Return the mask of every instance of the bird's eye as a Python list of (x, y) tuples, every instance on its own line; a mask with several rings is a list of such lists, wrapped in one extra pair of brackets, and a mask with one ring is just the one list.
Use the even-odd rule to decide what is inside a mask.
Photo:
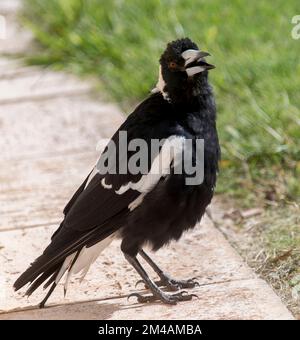
[(177, 67), (177, 66), (176, 62), (172, 62), (174, 61), (170, 62), (168, 66), (169, 66), (170, 69), (176, 69)]

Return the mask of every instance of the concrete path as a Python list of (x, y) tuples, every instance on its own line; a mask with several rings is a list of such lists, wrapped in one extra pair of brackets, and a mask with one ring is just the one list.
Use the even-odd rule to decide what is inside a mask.
[[(251, 271), (207, 218), (179, 242), (161, 250), (152, 256), (172, 275), (179, 278), (199, 277), (200, 286), (192, 291), (200, 298), (173, 306), (166, 306), (159, 303), (143, 305), (137, 304), (135, 300), (127, 301), (126, 296), (136, 290), (134, 286), (139, 277), (125, 261), (119, 249), (118, 241), (114, 242), (97, 261), (81, 285), (75, 278), (72, 282), (67, 297), (63, 299), (63, 290), (61, 284), (49, 301), (49, 307), (43, 310), (37, 309), (36, 305), (46, 293), (41, 290), (28, 299), (22, 297), (23, 292), (13, 292), (12, 285), (15, 279), (43, 250), (62, 217), (62, 209), (70, 196), (82, 181), (97, 159), (99, 152), (94, 148), (100, 139), (109, 138), (124, 118), (117, 106), (93, 99), (91, 95), (92, 85), (80, 81), (69, 75), (24, 67), (20, 61), (9, 57), (10, 53), (21, 52), (28, 48), (29, 34), (18, 27), (14, 18), (19, 2), (0, 0), (0, 13), (10, 20), (10, 32), (20, 32), (7, 40), (0, 40), (0, 53), (5, 53), (6, 57), (0, 57), (0, 263), (0, 319), (294, 319), (269, 286)], [(13, 37), (15, 42), (8, 41)]]

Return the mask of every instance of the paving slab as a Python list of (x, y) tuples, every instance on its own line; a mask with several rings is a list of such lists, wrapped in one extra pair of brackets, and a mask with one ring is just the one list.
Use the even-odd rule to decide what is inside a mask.
[(13, 55), (17, 54), (24, 53), (32, 40), (32, 35), (17, 19), (17, 13), (21, 8), (22, 2), (15, 0), (0, 0), (0, 11), (1, 21), (5, 20), (5, 34), (3, 37), (1, 33), (0, 46), (0, 54), (9, 55)]
[(9, 161), (0, 161), (4, 166), (0, 168), (0, 230), (7, 230), (19, 228), (25, 228), (43, 225), (51, 223), (57, 223), (62, 217), (62, 210), (76, 188), (81, 184), (96, 162), (96, 152), (72, 153), (58, 154), (57, 156), (47, 157), (41, 157), (34, 159), (28, 159)]
[(17, 78), (0, 80), (0, 105), (14, 103), (18, 103), (22, 101), (39, 100), (56, 97), (77, 96), (77, 95), (90, 92), (92, 85), (90, 82), (82, 82), (70, 75), (62, 73), (45, 70), (40, 70), (40, 72), (26, 74)]
[(9, 14), (15, 14), (20, 10), (21, 6), (21, 1), (19, 0), (1, 0), (0, 3), (0, 13)]
[(282, 307), (279, 298), (275, 298), (265, 282), (261, 280), (247, 280), (243, 281), (234, 281), (203, 286), (193, 290), (199, 296), (195, 300), (181, 303), (171, 307), (158, 303), (146, 304), (142, 305), (128, 301), (124, 298), (117, 298), (105, 300), (95, 300), (63, 305), (55, 306), (41, 310), (35, 309), (30, 309), (25, 311), (8, 313), (0, 315), (0, 320), (61, 320), (59, 319), (77, 320), (184, 320), (293, 320), (292, 316)]
[[(91, 97), (84, 94), (79, 94), (74, 97), (63, 96), (56, 98), (38, 101), (31, 99), (27, 101), (8, 105), (0, 105), (0, 147), (1, 151), (0, 156), (0, 160), (18, 160), (41, 156), (57, 156), (57, 154), (66, 154), (72, 152), (95, 152), (98, 143), (112, 136), (116, 128), (124, 119), (120, 113), (119, 108), (115, 105), (102, 102), (99, 106), (99, 100), (93, 100)], [(24, 91), (28, 91), (29, 95), (33, 93), (28, 90), (24, 89)], [(24, 98), (24, 92), (20, 95)], [(19, 80), (14, 80), (15, 84)]]
[(33, 74), (37, 72), (37, 67), (24, 65), (24, 63), (20, 64), (19, 63), (19, 59), (15, 59), (10, 60), (13, 62), (9, 63), (5, 63), (4, 59), (2, 59), (2, 61), (0, 57), (0, 77), (1, 80), (8, 79), (12, 79), (18, 77), (28, 76)]
[[(292, 316), (267, 284), (257, 278), (230, 246), (221, 233), (214, 228), (209, 220), (205, 219), (202, 224), (197, 226), (192, 232), (186, 233), (179, 243), (172, 243), (154, 254), (150, 253), (169, 273), (178, 278), (199, 277), (200, 289), (192, 290), (199, 295), (199, 299), (182, 305), (183, 310), (177, 315), (177, 308), (155, 304), (149, 310), (137, 305), (131, 300), (127, 303), (126, 296), (132, 292), (141, 290), (135, 288), (135, 283), (139, 278), (137, 274), (126, 262), (119, 248), (119, 240), (114, 241), (101, 255), (91, 269), (84, 281), (80, 284), (78, 278), (73, 279), (66, 298), (63, 298), (63, 284), (60, 284), (49, 301), (50, 304), (65, 305), (60, 314), (50, 311), (27, 311), (22, 314), (5, 313), (16, 309), (27, 308), (36, 309), (36, 305), (42, 300), (45, 292), (41, 289), (28, 299), (23, 297), (22, 291), (15, 293), (12, 288), (12, 284), (17, 277), (35, 257), (39, 255), (43, 248), (48, 244), (50, 236), (57, 226), (52, 225), (31, 229), (1, 232), (0, 265), (2, 269), (2, 299), (0, 303), (0, 309), (3, 313), (0, 318), (57, 318), (61, 319), (76, 318), (100, 318), (107, 308), (113, 308), (116, 299), (122, 297), (117, 303), (120, 307), (110, 318), (126, 318), (130, 319), (141, 318), (182, 318), (187, 319), (191, 317), (195, 319), (215, 318), (268, 319), (291, 319)], [(75, 315), (69, 304), (76, 302), (85, 302), (77, 306)], [(95, 312), (87, 313), (91, 305), (95, 307)], [(107, 306), (100, 312), (103, 303)], [(123, 312), (123, 308), (128, 308), (127, 312)]]
[(13, 71), (21, 67), (24, 67), (24, 64), (20, 58), (13, 58), (1, 57), (0, 55), (0, 76), (2, 77), (8, 69), (8, 71)]

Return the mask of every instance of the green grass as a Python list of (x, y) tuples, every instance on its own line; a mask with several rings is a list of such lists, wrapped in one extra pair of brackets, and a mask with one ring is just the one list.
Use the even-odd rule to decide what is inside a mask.
[(286, 197), (293, 199), (299, 197), (300, 181), (292, 181), (293, 177), (299, 176), (300, 144), (300, 62), (300, 42), (291, 38), (291, 18), (299, 12), (299, 0), (254, 1), (246, 3), (240, 0), (228, 2), (220, 0), (187, 0), (183, 1), (135, 0), (114, 0), (110, 1), (92, 0), (26, 0), (24, 20), (34, 33), (37, 40), (43, 48), (30, 57), (30, 62), (67, 68), (79, 74), (97, 76), (101, 81), (101, 90), (128, 110), (138, 101), (145, 97), (156, 82), (158, 70), (158, 59), (168, 41), (186, 36), (197, 42), (202, 49), (207, 50), (212, 54), (211, 60), (218, 68), (211, 72), (211, 81), (215, 90), (219, 115), (218, 123), (223, 155), (221, 178), (218, 190), (240, 196), (251, 188), (249, 199), (265, 188), (261, 180), (276, 176), (282, 169), (290, 179), (286, 187)]

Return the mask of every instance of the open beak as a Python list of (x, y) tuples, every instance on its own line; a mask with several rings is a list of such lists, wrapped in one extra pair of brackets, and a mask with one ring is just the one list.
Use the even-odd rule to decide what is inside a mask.
[(208, 70), (214, 69), (215, 67), (214, 65), (210, 64), (203, 60), (204, 57), (210, 56), (211, 55), (207, 52), (196, 50), (191, 49), (185, 51), (181, 54), (184, 59), (185, 59), (185, 63), (184, 67), (187, 74), (190, 77), (198, 73)]
[(197, 66), (193, 66), (189, 67), (186, 68), (186, 72), (189, 78), (196, 74), (204, 71), (214, 69), (215, 67), (214, 65), (206, 63), (207, 62), (201, 61), (199, 62), (197, 62)]
[(201, 59), (207, 56), (209, 56), (211, 55), (207, 52), (196, 50), (191, 49), (184, 51), (181, 55), (185, 60), (185, 66), (189, 65), (188, 64), (192, 63), (197, 60)]

